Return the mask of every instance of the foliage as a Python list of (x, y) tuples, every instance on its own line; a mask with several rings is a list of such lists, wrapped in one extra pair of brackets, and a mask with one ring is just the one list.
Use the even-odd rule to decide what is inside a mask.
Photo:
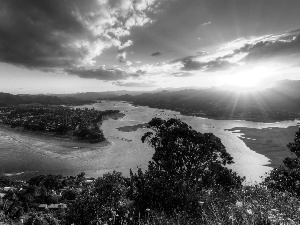
[(290, 150), (295, 156), (296, 157), (289, 157), (285, 158), (283, 162), (284, 166), (281, 166), (272, 170), (269, 175), (265, 180), (264, 182), (269, 188), (276, 189), (282, 191), (289, 191), (296, 194), (300, 197), (300, 129), (296, 132), (294, 141), (293, 143), (289, 143), (287, 146)]
[(27, 182), (31, 185), (39, 186), (43, 186), (48, 190), (53, 189), (57, 189), (61, 187), (62, 186), (61, 183), (62, 176), (60, 175), (55, 175), (49, 174), (51, 175), (40, 175), (32, 178)]
[(294, 197), (289, 193), (268, 190), (263, 186), (257, 185), (255, 186), (246, 186), (242, 188), (233, 190), (230, 194), (217, 190), (210, 189), (202, 192), (199, 206), (193, 212), (175, 211), (172, 215), (168, 215), (163, 211), (159, 211), (149, 210), (149, 213), (142, 224), (176, 224), (180, 225), (193, 224), (209, 225), (214, 224), (225, 225), (229, 224), (240, 225), (259, 225), (284, 224), (300, 224), (300, 215), (299, 211), (300, 205), (299, 199)]
[(142, 137), (142, 141), (147, 143), (156, 150), (150, 163), (147, 170), (144, 174), (140, 169), (134, 176), (131, 172), (131, 177), (136, 189), (133, 195), (135, 200), (140, 206), (167, 210), (172, 211), (177, 208), (193, 210), (195, 204), (197, 205), (199, 194), (202, 189), (213, 188), (227, 190), (241, 186), (243, 179), (224, 166), (233, 163), (233, 159), (227, 151), (219, 138), (210, 133), (203, 134), (194, 130), (189, 126), (181, 121), (176, 119), (163, 120), (155, 118), (148, 123), (150, 128), (154, 130), (155, 134), (148, 132)]
[(124, 221), (125, 215), (128, 215), (128, 208), (131, 203), (127, 197), (130, 189), (129, 179), (123, 177), (121, 173), (115, 172), (104, 175), (96, 180), (95, 187), (93, 190), (87, 190), (77, 196), (76, 200), (69, 212), (68, 219), (69, 223), (82, 224), (96, 224), (97, 222), (104, 221), (108, 222), (113, 220), (114, 221), (122, 217)]
[(60, 223), (61, 222), (50, 213), (32, 213), (26, 221), (25, 219), (24, 225), (59, 225)]
[(6, 177), (2, 176), (4, 177), (0, 177), (0, 187), (2, 187), (9, 186), (13, 184), (13, 181), (12, 181)]

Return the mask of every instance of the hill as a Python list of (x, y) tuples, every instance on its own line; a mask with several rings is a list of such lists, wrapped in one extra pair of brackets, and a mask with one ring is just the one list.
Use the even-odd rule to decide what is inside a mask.
[[(178, 111), (186, 115), (191, 115), (219, 119), (242, 119), (256, 121), (279, 120), (293, 119), (298, 118), (300, 109), (300, 87), (297, 92), (297, 84), (293, 83), (286, 83), (284, 82), (276, 87), (255, 92), (238, 92), (231, 90), (215, 87), (203, 90), (192, 90), (194, 89), (175, 91), (163, 91), (156, 93), (146, 93), (134, 96), (128, 94), (112, 98), (114, 100), (129, 101), (136, 105), (148, 106), (155, 108), (168, 109)], [(287, 88), (290, 84), (294, 85), (295, 89)]]
[(58, 105), (69, 104), (86, 104), (91, 103), (94, 101), (78, 99), (71, 97), (61, 97), (45, 95), (15, 95), (7, 93), (2, 93), (1, 91), (0, 96), (0, 107), (4, 107), (12, 105), (25, 104), (30, 104), (34, 103), (41, 104)]

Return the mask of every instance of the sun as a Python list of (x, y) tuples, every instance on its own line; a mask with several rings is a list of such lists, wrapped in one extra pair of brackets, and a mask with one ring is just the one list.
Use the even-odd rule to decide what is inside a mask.
[(235, 88), (236, 90), (241, 91), (245, 91), (252, 90), (250, 91), (256, 90), (260, 90), (268, 88), (270, 85), (268, 81), (269, 80), (271, 75), (270, 73), (270, 69), (269, 69), (265, 67), (257, 67), (252, 69), (239, 71), (233, 74), (225, 76), (223, 81), (226, 86), (231, 86)]

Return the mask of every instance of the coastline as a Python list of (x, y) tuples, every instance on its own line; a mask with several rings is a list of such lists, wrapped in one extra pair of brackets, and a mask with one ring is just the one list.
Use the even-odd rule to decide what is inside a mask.
[(0, 124), (0, 175), (7, 175), (14, 179), (27, 179), (33, 176), (44, 174), (73, 174), (73, 171), (78, 170), (79, 173), (84, 170), (86, 165), (80, 166), (81, 161), (86, 161), (95, 154), (100, 154), (104, 151), (109, 150), (113, 144), (109, 139), (99, 143), (90, 143), (73, 140), (68, 138), (28, 131), (25, 131), (21, 129), (12, 128), (6, 125)]
[(299, 126), (290, 126), (286, 128), (272, 127), (259, 129), (255, 128), (239, 127), (235, 127), (231, 129), (226, 129), (224, 130), (239, 134), (238, 136), (246, 145), (248, 147), (252, 150), (269, 158), (270, 163), (266, 165), (271, 167), (276, 168), (283, 164), (283, 160), (287, 157), (294, 157), (295, 155), (290, 152), (286, 145), (294, 140), (295, 136), (295, 132), (299, 130)]
[[(288, 117), (281, 119), (262, 118), (250, 117), (245, 117), (243, 118), (239, 117), (231, 118), (233, 117), (219, 116), (200, 115), (195, 115), (188, 112), (184, 112), (173, 108), (165, 108), (157, 106), (144, 105), (140, 105), (133, 102), (125, 101), (126, 102), (131, 104), (136, 107), (139, 106), (146, 106), (150, 108), (158, 109), (163, 110), (168, 110), (175, 111), (180, 113), (180, 115), (195, 117), (206, 119), (221, 120), (232, 120), (232, 121), (236, 120), (240, 120), (252, 122), (269, 123), (274, 123), (289, 120), (299, 120), (300, 118), (292, 117)], [(115, 100), (110, 100), (113, 101)]]
[[(26, 180), (38, 175), (45, 174), (58, 174), (71, 176), (75, 176), (82, 172), (89, 174), (101, 173), (111, 167), (105, 162), (113, 150), (115, 140), (110, 137), (106, 136), (104, 141), (96, 143), (91, 143), (87, 141), (81, 141), (74, 137), (70, 134), (66, 135), (58, 135), (51, 133), (36, 132), (25, 129), (21, 127), (15, 128), (11, 128), (11, 126), (0, 123), (0, 176), (6, 176), (12, 179), (22, 179)], [(101, 129), (103, 122), (110, 119), (117, 120), (125, 116), (122, 112), (106, 116), (96, 124)]]

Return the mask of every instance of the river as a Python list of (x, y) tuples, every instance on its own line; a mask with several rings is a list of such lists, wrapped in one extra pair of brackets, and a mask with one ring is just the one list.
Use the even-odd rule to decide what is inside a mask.
[(195, 117), (180, 115), (180, 113), (169, 110), (164, 110), (140, 106), (134, 106), (126, 102), (103, 101), (95, 104), (81, 106), (78, 108), (94, 108), (98, 110), (120, 110), (125, 116), (117, 120), (112, 119), (108, 119), (104, 121), (101, 127), (105, 136), (108, 140), (108, 144), (104, 146), (92, 144), (92, 147), (83, 146), (79, 147), (74, 144), (67, 143), (61, 144), (57, 141), (41, 139), (32, 135), (28, 136), (19, 133), (9, 132), (0, 128), (0, 172), (10, 175), (19, 175), (17, 176), (11, 176), (16, 179), (25, 179), (40, 174), (49, 174), (76, 175), (81, 172), (85, 172), (87, 176), (97, 177), (103, 174), (114, 170), (122, 172), (127, 177), (131, 168), (134, 172), (138, 166), (145, 170), (154, 152), (148, 145), (141, 142), (141, 138), (148, 128), (142, 128), (129, 132), (120, 131), (117, 128), (128, 126), (132, 126), (149, 122), (152, 118), (157, 117), (164, 119), (173, 118), (178, 118), (190, 125), (194, 129), (200, 132), (205, 133), (210, 132), (219, 137), (229, 153), (233, 156), (235, 164), (228, 166), (241, 175), (246, 177), (247, 183), (260, 182), (265, 173), (270, 171), (273, 168), (266, 166), (270, 160), (263, 155), (249, 149), (239, 137), (241, 134), (226, 130), (237, 127), (258, 128), (275, 127), (286, 128), (292, 126), (296, 126), (299, 121), (285, 121), (273, 123), (265, 123), (245, 121), (227, 120), (217, 120)]

